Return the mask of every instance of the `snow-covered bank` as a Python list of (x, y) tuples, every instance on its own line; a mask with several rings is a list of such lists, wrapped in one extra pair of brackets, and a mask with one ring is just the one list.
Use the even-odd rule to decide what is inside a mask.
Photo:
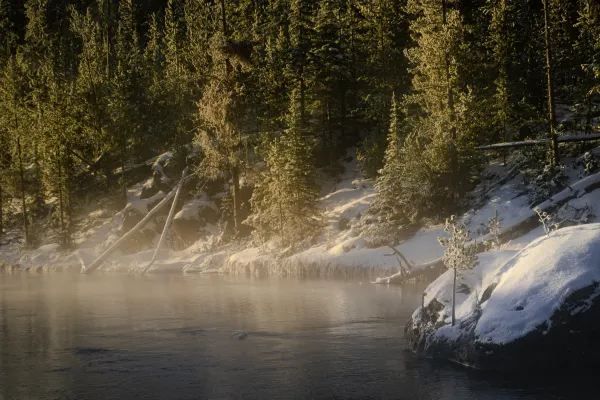
[[(365, 214), (376, 195), (372, 180), (362, 178), (354, 154), (349, 153), (343, 165), (345, 171), (335, 178), (325, 177), (322, 183), (323, 190), (319, 203), (325, 224), (321, 237), (311, 246), (298, 251), (283, 253), (269, 249), (269, 245), (258, 247), (248, 241), (219, 245), (223, 229), (219, 214), (219, 202), (223, 196), (223, 192), (209, 194), (208, 192), (192, 193), (182, 201), (180, 209), (176, 214), (168, 246), (164, 246), (152, 271), (202, 272), (240, 274), (288, 276), (349, 277), (372, 280), (378, 277), (394, 275), (399, 272), (400, 258), (396, 251), (400, 252), (413, 267), (414, 271), (433, 264), (439, 267), (443, 249), (437, 239), (445, 233), (440, 225), (424, 226), (395, 247), (375, 246), (362, 228)], [(0, 262), (25, 268), (80, 268), (82, 264), (88, 264), (142, 218), (170, 189), (166, 182), (176, 183), (180, 170), (165, 168), (160, 163), (170, 158), (161, 156), (155, 161), (153, 177), (129, 188), (127, 207), (113, 215), (105, 209), (92, 210), (82, 218), (81, 227), (75, 236), (76, 251), (63, 252), (55, 245), (47, 245), (34, 250), (21, 250), (16, 242), (0, 247)], [(518, 251), (544, 233), (530, 204), (529, 188), (517, 168), (493, 163), (482, 174), (482, 181), (472, 193), (472, 207), (461, 218), (479, 244), (489, 236), (489, 219), (496, 216), (501, 226), (501, 235), (509, 231), (512, 236), (505, 235), (503, 247), (504, 251)], [(142, 229), (126, 247), (110, 256), (101, 268), (105, 270), (139, 271), (148, 265), (166, 217), (167, 208)], [(600, 173), (581, 179), (581, 172), (573, 168), (568, 170), (570, 186), (541, 205), (555, 211), (561, 219), (572, 218), (573, 210), (597, 204), (600, 199), (600, 191), (594, 183), (600, 181)], [(510, 228), (522, 223), (525, 228), (510, 232)], [(590, 213), (589, 221), (595, 221)], [(165, 179), (166, 169), (170, 176)]]
[(423, 306), (417, 309), (405, 329), (412, 348), (419, 353), (448, 359), (478, 368), (493, 369), (528, 367), (540, 368), (582, 364), (600, 364), (600, 344), (597, 340), (600, 328), (600, 224), (595, 223), (560, 229), (533, 241), (520, 251), (501, 250), (480, 254), (478, 266), (460, 275), (457, 285), (456, 324), (451, 326), (452, 282), (452, 271), (446, 272), (427, 288)]

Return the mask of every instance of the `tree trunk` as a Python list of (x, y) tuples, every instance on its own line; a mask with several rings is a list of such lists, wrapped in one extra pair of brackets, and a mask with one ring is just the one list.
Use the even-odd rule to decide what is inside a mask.
[(72, 182), (73, 160), (71, 154), (67, 152), (66, 155), (65, 182), (64, 193), (65, 199), (66, 223), (65, 242), (67, 247), (70, 248), (72, 244), (72, 229), (73, 215), (71, 190), (72, 186)]
[[(226, 13), (226, 9), (225, 0), (220, 0), (221, 15), (222, 31), (223, 36), (226, 41), (228, 37), (228, 30)], [(226, 74), (227, 78), (229, 76), (233, 69), (233, 68), (229, 60), (226, 56), (225, 61)]]
[(451, 323), (453, 327), (455, 324), (455, 314), (456, 294), (456, 287), (457, 271), (455, 267), (453, 270), (453, 285), (452, 304), (452, 318)]
[(59, 217), (61, 232), (61, 244), (63, 248), (66, 248), (65, 221), (64, 217), (65, 215), (64, 211), (63, 192), (63, 178), (61, 161), (60, 157), (60, 153), (57, 161), (58, 177), (58, 188), (59, 210)]
[(550, 13), (548, 2), (550, 0), (543, 0), (544, 18), (544, 32), (546, 52), (547, 91), (548, 111), (549, 137), (551, 144), (551, 150), (552, 156), (551, 161), (553, 165), (557, 165), (559, 161), (558, 143), (557, 138), (556, 125), (555, 104), (553, 80), (553, 68), (552, 45), (551, 41), (549, 21), (550, 17), (549, 13)]
[(226, 13), (225, 0), (220, 0), (221, 16), (222, 28), (222, 32), (224, 37), (227, 38), (227, 24)]
[(127, 179), (125, 167), (126, 167), (125, 158), (126, 160), (126, 139), (124, 131), (121, 135), (121, 147), (120, 151), (121, 175), (120, 179), (121, 193), (121, 198), (123, 206), (127, 204)]
[[(452, 88), (450, 69), (450, 56), (447, 48), (444, 57), (446, 82), (447, 88), (447, 103), (450, 121), (450, 141), (449, 145), (450, 157), (450, 180), (449, 184), (450, 188), (450, 196), (453, 201), (457, 199), (458, 195), (458, 165), (456, 144), (457, 136), (457, 132), (455, 124), (455, 111), (454, 96)], [(442, 0), (442, 10), (443, 24), (447, 25), (447, 7), (446, 0)]]
[[(156, 215), (159, 210), (175, 195), (177, 189), (172, 189), (153, 209), (149, 211), (147, 215), (132, 228), (108, 248), (88, 266), (83, 265), (85, 264), (81, 260), (82, 266), (82, 273), (91, 273), (96, 269), (118, 248), (129, 239)], [(181, 180), (187, 180), (187, 176)]]
[(231, 172), (233, 188), (232, 192), (233, 210), (233, 214), (234, 230), (237, 235), (240, 231), (240, 223), (241, 225), (240, 216), (240, 202), (239, 195), (240, 189), (239, 178), (240, 180), (238, 168), (234, 167)]
[(22, 153), (20, 136), (17, 136), (17, 147), (19, 167), (21, 200), (22, 210), (22, 218), (23, 228), (25, 240), (25, 245), (30, 247), (31, 241), (29, 231), (28, 216), (25, 191), (24, 172)]
[(591, 93), (586, 96), (586, 104), (587, 108), (586, 117), (585, 130), (585, 134), (590, 134), (592, 129), (592, 97)]
[[(503, 91), (502, 98), (502, 125), (503, 141), (507, 142), (507, 126), (509, 115), (508, 81), (508, 44), (503, 43), (501, 48), (500, 61), (500, 69), (499, 73), (502, 80), (501, 85)], [(501, 0), (501, 5), (502, 17), (501, 26), (502, 38), (508, 38), (506, 0)], [(506, 149), (503, 153), (503, 165), (506, 166), (507, 160), (507, 153)]]
[(187, 166), (183, 172), (179, 183), (177, 186), (173, 201), (166, 220), (158, 242), (150, 262), (143, 270), (144, 273), (150, 269), (157, 259), (161, 247), (166, 237), (168, 231), (173, 220), (178, 201), (182, 188), (184, 184), (187, 173)]
[(0, 185), (0, 237), (2, 236), (3, 232), (3, 188), (1, 184)]

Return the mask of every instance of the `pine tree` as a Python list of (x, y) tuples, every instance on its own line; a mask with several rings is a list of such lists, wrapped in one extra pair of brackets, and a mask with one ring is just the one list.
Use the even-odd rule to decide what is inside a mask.
[(315, 100), (312, 106), (313, 113), (320, 121), (319, 129), (323, 134), (320, 145), (321, 156), (327, 164), (331, 165), (336, 161), (335, 150), (345, 135), (347, 112), (347, 104), (346, 99), (350, 82), (349, 59), (346, 46), (348, 42), (342, 29), (341, 18), (342, 9), (337, 0), (327, 0), (320, 2), (315, 18), (314, 39), (314, 46), (311, 52), (311, 67), (314, 78), (313, 88)]
[(185, 0), (183, 8), (183, 18), (185, 21), (185, 45), (183, 53), (185, 62), (189, 67), (190, 73), (193, 77), (190, 81), (196, 91), (207, 81), (206, 71), (210, 69), (210, 39), (217, 30), (217, 18), (214, 3), (210, 2), (201, 2), (194, 0)]
[(310, 78), (308, 73), (309, 63), (309, 53), (312, 48), (312, 26), (311, 18), (312, 12), (310, 4), (307, 0), (291, 0), (290, 5), (290, 11), (289, 32), (291, 49), (290, 68), (288, 74), (292, 87), (298, 87), (300, 100), (300, 114), (302, 123), (306, 123), (307, 119), (308, 86)]
[(554, 49), (552, 40), (551, 23), (552, 16), (551, 15), (552, 10), (549, 4), (549, 0), (543, 0), (544, 20), (545, 55), (546, 63), (547, 100), (548, 104), (547, 110), (548, 116), (548, 135), (551, 145), (551, 162), (554, 166), (558, 165), (559, 160), (558, 139), (555, 104), (555, 91), (553, 71), (554, 66), (553, 55), (553, 51)]
[(593, 0), (579, 0), (578, 18), (576, 25), (579, 32), (575, 47), (579, 55), (581, 53), (581, 69), (583, 73), (582, 83), (580, 88), (581, 96), (586, 104), (585, 133), (590, 133), (592, 129), (593, 95), (600, 94), (600, 5), (594, 4)]
[(15, 7), (12, 3), (12, 0), (0, 0), (0, 32), (2, 32), (3, 37), (0, 43), (0, 66), (3, 66), (10, 56), (13, 54), (19, 39), (15, 22), (16, 16)]
[(302, 133), (300, 89), (292, 91), (290, 99), (290, 110), (287, 116), (288, 127), (281, 136), (273, 139), (264, 145), (266, 166), (258, 181), (251, 202), (253, 211), (247, 222), (254, 227), (257, 238), (262, 242), (277, 238), (281, 247), (297, 247), (310, 242), (319, 231), (319, 212), (316, 206), (318, 193), (314, 180), (315, 171), (311, 145)]
[(371, 211), (375, 216), (376, 220), (368, 232), (375, 242), (386, 242), (386, 244), (395, 244), (399, 238), (403, 227), (408, 221), (406, 214), (398, 200), (404, 189), (399, 179), (402, 173), (402, 167), (403, 161), (401, 152), (404, 136), (400, 118), (400, 111), (394, 94), (392, 98), (389, 118), (390, 122), (387, 138), (387, 144), (384, 156), (384, 164), (377, 178), (375, 187), (378, 195), (373, 204)]
[(243, 128), (245, 126), (247, 105), (243, 102), (245, 96), (241, 70), (232, 68), (232, 64), (222, 50), (224, 41), (223, 36), (216, 36), (214, 40), (212, 50), (213, 58), (212, 79), (205, 88), (203, 95), (198, 105), (198, 119), (200, 125), (196, 134), (195, 140), (202, 150), (203, 158), (198, 171), (207, 178), (211, 179), (224, 178), (231, 183), (231, 189), (232, 207), (231, 211), (235, 232), (239, 233), (242, 220), (241, 214), (240, 183), (241, 175), (245, 166), (243, 154)]
[(360, 56), (366, 58), (364, 78), (368, 80), (367, 94), (365, 94), (366, 108), (365, 112), (369, 122), (375, 124), (380, 134), (384, 134), (386, 128), (385, 123), (388, 117), (386, 113), (389, 108), (389, 94), (392, 90), (400, 95), (410, 85), (409, 76), (406, 72), (407, 60), (403, 53), (408, 45), (408, 32), (406, 20), (406, 14), (403, 9), (406, 4), (406, 0), (376, 0), (367, 2), (359, 2), (350, 5), (357, 7), (362, 17), (355, 23), (359, 32), (365, 32), (358, 38), (362, 52)]
[(29, 209), (27, 201), (25, 176), (24, 172), (25, 162), (23, 145), (27, 130), (28, 119), (23, 118), (27, 93), (27, 84), (25, 80), (25, 69), (21, 56), (17, 55), (10, 58), (4, 69), (4, 73), (0, 82), (0, 99), (2, 126), (7, 136), (5, 140), (10, 143), (10, 159), (13, 160), (12, 165), (11, 178), (16, 176), (15, 190), (20, 201), (21, 211), (21, 221), (25, 246), (30, 246), (34, 243), (30, 232)]
[(404, 164), (399, 178), (405, 188), (399, 201), (406, 212), (410, 220), (415, 221), (427, 216), (432, 217), (456, 208), (459, 204), (461, 196), (468, 188), (476, 161), (474, 157), (474, 139), (479, 132), (477, 125), (483, 120), (477, 117), (481, 110), (477, 110), (478, 101), (461, 72), (468, 73), (462, 68), (468, 53), (468, 43), (465, 39), (465, 27), (459, 11), (446, 3), (432, 0), (422, 1), (410, 0), (407, 7), (412, 16), (410, 29), (416, 45), (407, 52), (413, 66), (411, 70), (413, 92), (404, 100), (411, 120), (407, 122), (409, 132), (403, 151)]
[(135, 12), (133, 0), (124, 0), (119, 3), (119, 17), (116, 35), (114, 43), (115, 71), (111, 79), (111, 97), (108, 107), (108, 115), (110, 116), (109, 131), (112, 146), (119, 154), (121, 181), (121, 199), (124, 204), (127, 200), (127, 166), (131, 158), (132, 153), (139, 152), (139, 147), (144, 146), (146, 151), (151, 150), (152, 141), (146, 137), (140, 108), (145, 102), (145, 88), (141, 61), (140, 40), (135, 20)]
[(512, 117), (509, 76), (509, 71), (512, 41), (512, 32), (509, 31), (509, 21), (512, 11), (512, 4), (506, 0), (490, 3), (491, 10), (490, 34), (490, 38), (494, 61), (496, 65), (497, 73), (495, 81), (495, 94), (494, 99), (495, 121), (503, 141), (507, 141), (509, 131)]

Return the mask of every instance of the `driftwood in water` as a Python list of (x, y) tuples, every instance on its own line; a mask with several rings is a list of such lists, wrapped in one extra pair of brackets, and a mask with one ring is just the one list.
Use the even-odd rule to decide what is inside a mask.
[[(112, 253), (129, 239), (153, 217), (157, 214), (160, 209), (169, 202), (169, 201), (175, 194), (179, 185), (170, 191), (153, 209), (149, 211), (147, 215), (132, 228), (114, 243), (107, 249), (87, 267), (82, 265), (82, 273), (91, 273), (101, 265)], [(181, 183), (190, 176), (184, 178), (179, 182)]]
[(149, 270), (156, 260), (161, 247), (164, 240), (174, 217), (175, 211), (180, 194), (187, 172), (187, 166), (182, 173), (182, 175), (179, 184), (177, 185), (173, 201), (167, 218), (157, 245), (154, 252), (151, 260), (147, 266), (143, 270), (144, 273)]
[[(572, 200), (594, 191), (600, 188), (600, 172), (582, 179), (533, 208), (529, 212), (518, 221), (503, 229), (498, 236), (500, 243), (504, 243), (521, 236), (540, 226), (539, 217), (535, 210), (544, 211), (550, 213), (557, 211), (560, 207)], [(401, 271), (388, 277), (378, 278), (373, 282), (378, 284), (401, 283), (424, 276), (443, 271), (444, 269), (444, 264), (441, 257), (428, 263), (413, 266), (410, 271), (406, 272)], [(470, 246), (476, 247), (477, 252), (482, 252), (486, 250), (486, 244), (492, 237), (488, 234), (475, 241), (471, 242)]]

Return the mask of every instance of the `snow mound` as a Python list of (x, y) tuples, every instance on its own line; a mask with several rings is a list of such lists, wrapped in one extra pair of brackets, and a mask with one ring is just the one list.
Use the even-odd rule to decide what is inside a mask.
[[(549, 236), (536, 239), (494, 273), (491, 282), (495, 287), (489, 299), (481, 305), (482, 313), (474, 332), (480, 341), (502, 344), (507, 343), (523, 336), (541, 326), (546, 330), (552, 328), (550, 319), (570, 295), (581, 289), (600, 282), (600, 223), (565, 228), (552, 232)], [(585, 311), (580, 308), (577, 312)]]
[[(506, 249), (478, 254), (479, 264), (471, 270), (462, 272), (457, 279), (456, 308), (456, 323), (452, 327), (451, 322), (453, 273), (449, 270), (429, 285), (425, 291), (424, 306), (415, 310), (407, 327), (414, 348), (418, 351), (440, 351), (439, 347), (468, 347), (475, 343), (485, 346), (499, 346), (513, 343), (531, 334), (545, 335), (554, 328), (553, 323), (557, 314), (567, 309), (572, 317), (591, 309), (600, 293), (600, 222), (563, 228), (534, 240), (519, 251)], [(583, 291), (586, 293), (583, 299), (578, 298), (574, 305), (572, 299)]]

